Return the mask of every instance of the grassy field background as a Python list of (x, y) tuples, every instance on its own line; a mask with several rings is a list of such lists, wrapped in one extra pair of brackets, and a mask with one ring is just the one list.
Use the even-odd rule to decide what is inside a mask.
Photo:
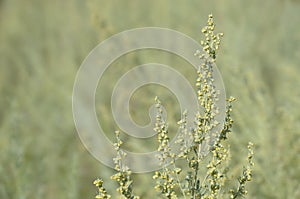
[[(171, 28), (186, 34), (199, 41), (201, 37), (200, 28), (205, 25), (208, 14), (214, 13), (217, 30), (225, 33), (217, 64), (223, 78), (228, 96), (235, 96), (238, 100), (235, 104), (233, 116), (235, 120), (234, 131), (230, 138), (232, 154), (232, 174), (238, 176), (245, 161), (247, 141), (256, 143), (254, 179), (249, 185), (249, 198), (284, 198), (295, 199), (300, 198), (300, 79), (300, 0), (208, 1), (170, 1), (147, 0), (117, 1), (91, 0), (87, 1), (73, 0), (62, 1), (58, 0), (47, 1), (33, 0), (0, 0), (0, 184), (0, 199), (71, 198), (94, 198), (96, 190), (91, 183), (98, 175), (104, 178), (110, 192), (116, 185), (110, 182), (109, 176), (114, 172), (100, 163), (89, 154), (81, 143), (77, 135), (72, 116), (72, 90), (77, 70), (85, 57), (98, 43), (118, 32), (132, 28), (151, 26)], [(135, 65), (149, 62), (170, 63), (193, 82), (195, 75), (191, 67), (175, 56), (149, 50), (126, 55), (113, 64), (105, 77), (114, 82), (127, 70)], [(139, 124), (147, 121), (138, 121), (147, 110), (142, 108), (152, 105), (155, 94), (161, 96), (171, 117), (170, 123), (179, 118), (175, 100), (166, 89), (157, 88), (157, 93), (153, 93), (153, 88), (148, 87), (135, 93), (131, 102), (131, 111)], [(117, 128), (111, 120), (108, 94), (113, 87), (99, 84), (96, 103), (99, 120), (103, 122), (106, 132), (112, 132)], [(149, 191), (149, 184), (154, 184), (151, 180), (151, 174), (135, 175), (136, 181), (135, 191), (144, 198), (155, 198), (155, 193)], [(139, 146), (125, 145), (133, 150), (139, 149), (146, 144), (141, 142)], [(143, 101), (139, 101), (140, 96), (149, 96)], [(148, 142), (150, 150), (153, 139)]]

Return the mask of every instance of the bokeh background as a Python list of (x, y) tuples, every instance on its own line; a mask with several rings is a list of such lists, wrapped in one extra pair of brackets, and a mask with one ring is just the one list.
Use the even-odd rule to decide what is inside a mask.
[[(232, 95), (238, 99), (234, 107), (234, 131), (230, 137), (232, 156), (231, 172), (233, 176), (239, 175), (246, 158), (246, 147), (248, 140), (256, 144), (255, 157), (254, 180), (248, 185), (249, 191), (248, 198), (284, 198), (295, 199), (300, 198), (300, 79), (300, 0), (206, 1), (192, 0), (188, 1), (172, 0), (166, 1), (152, 0), (113, 1), (95, 0), (84, 1), (78, 0), (44, 0), (0, 0), (0, 185), (0, 199), (54, 198), (61, 199), (91, 198), (95, 196), (96, 190), (92, 184), (93, 180), (98, 177), (104, 178), (108, 190), (112, 192), (117, 185), (108, 178), (114, 172), (100, 163), (90, 155), (79, 140), (72, 118), (72, 91), (76, 73), (82, 61), (97, 44), (114, 34), (127, 29), (149, 26), (156, 26), (170, 28), (182, 32), (199, 41), (202, 37), (200, 30), (205, 25), (208, 14), (214, 13), (217, 30), (225, 33), (217, 63), (223, 78), (228, 96)], [(170, 64), (187, 76), (190, 81), (194, 82), (195, 72), (192, 67), (176, 56), (167, 53), (149, 50), (126, 55), (113, 63), (105, 76), (110, 82), (114, 82), (127, 70), (138, 64), (153, 62)], [(170, 116), (170, 125), (180, 117), (174, 96), (166, 89), (147, 86), (133, 94), (131, 105), (131, 112), (137, 123), (145, 123), (141, 116), (147, 115), (148, 108), (153, 102), (155, 95), (159, 95)], [(112, 88), (112, 84), (104, 85), (107, 80), (103, 79), (104, 87), (99, 85), (96, 96), (97, 115), (113, 141), (113, 132), (117, 128), (111, 119), (109, 93)], [(157, 198), (149, 187), (154, 185), (150, 174), (135, 175), (135, 192), (145, 198)], [(132, 150), (151, 150), (155, 148), (154, 139), (136, 145), (124, 144)]]

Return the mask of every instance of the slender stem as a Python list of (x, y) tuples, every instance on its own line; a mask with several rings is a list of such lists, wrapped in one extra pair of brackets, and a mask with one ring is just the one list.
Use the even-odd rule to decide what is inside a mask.
[(196, 165), (194, 178), (192, 186), (193, 187), (192, 189), (192, 193), (193, 199), (197, 198), (196, 197), (196, 192), (195, 192), (197, 184), (198, 178), (199, 162), (199, 157), (198, 159), (199, 153), (199, 148), (200, 148), (198, 144), (198, 152), (195, 148), (194, 151), (197, 158), (197, 165)]

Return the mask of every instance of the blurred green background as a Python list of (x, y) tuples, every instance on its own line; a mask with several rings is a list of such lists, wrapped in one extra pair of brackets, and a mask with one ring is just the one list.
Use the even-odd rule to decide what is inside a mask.
[[(235, 104), (234, 113), (234, 131), (230, 137), (230, 142), (232, 153), (232, 175), (240, 174), (242, 166), (245, 162), (247, 141), (256, 143), (254, 179), (248, 186), (249, 190), (248, 198), (300, 198), (300, 83), (300, 1), (296, 0), (208, 1), (152, 0), (113, 1), (95, 0), (84, 1), (78, 0), (44, 0), (0, 0), (0, 190), (0, 199), (51, 198), (94, 198), (96, 190), (92, 184), (93, 180), (101, 175), (104, 179), (110, 192), (117, 186), (109, 180), (112, 170), (104, 166), (92, 157), (80, 142), (75, 129), (72, 116), (72, 91), (76, 73), (82, 61), (98, 43), (118, 32), (136, 27), (156, 26), (174, 29), (186, 34), (199, 41), (202, 37), (200, 30), (205, 25), (208, 14), (214, 13), (217, 30), (225, 33), (217, 63), (225, 84), (227, 95), (235, 96), (238, 100)], [(132, 66), (146, 62), (173, 63), (174, 67), (194, 81), (195, 75), (191, 66), (182, 67), (185, 63), (177, 57), (160, 52), (145, 51), (127, 55), (119, 59), (107, 73), (106, 77), (113, 81)], [(159, 94), (150, 92), (151, 88), (137, 91), (131, 101), (131, 112), (140, 124), (146, 121), (138, 121), (139, 116), (147, 113), (147, 108), (153, 101), (155, 95), (160, 95), (171, 117), (170, 123), (178, 119), (178, 111), (175, 105), (176, 101), (166, 89), (156, 88)], [(117, 128), (111, 120), (108, 95), (101, 95), (101, 92), (108, 93), (112, 87), (108, 85), (97, 92), (97, 113), (107, 132), (112, 132)], [(135, 192), (145, 198), (156, 198), (155, 194), (148, 189), (153, 183), (150, 174), (133, 176), (136, 180)], [(139, 101), (139, 96), (149, 96), (145, 101)], [(140, 146), (131, 146), (133, 151)]]

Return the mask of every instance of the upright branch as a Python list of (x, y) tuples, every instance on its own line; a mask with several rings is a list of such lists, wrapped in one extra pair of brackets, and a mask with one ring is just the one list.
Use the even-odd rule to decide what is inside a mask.
[(217, 106), (218, 96), (218, 92), (214, 84), (213, 67), (216, 60), (216, 53), (219, 48), (221, 40), (223, 33), (214, 34), (215, 26), (212, 15), (209, 15), (208, 21), (206, 26), (202, 29), (202, 33), (205, 35), (205, 39), (201, 43), (204, 53), (198, 51), (194, 54), (202, 60), (202, 64), (198, 67), (197, 74), (198, 76), (196, 82), (197, 93), (199, 105), (204, 109), (202, 110), (198, 110), (195, 120), (195, 124), (196, 126), (193, 130), (194, 143), (193, 150), (195, 155), (192, 159), (191, 167), (194, 171), (194, 177), (192, 183), (192, 193), (193, 198), (198, 198), (202, 195), (201, 191), (200, 180), (198, 176), (200, 163), (205, 155), (207, 154), (209, 149), (209, 145), (213, 143), (214, 138), (216, 138), (217, 132), (213, 132), (215, 127), (219, 124), (216, 119), (216, 117), (219, 113), (219, 107)]
[[(176, 155), (171, 151), (168, 134), (168, 128), (167, 124), (162, 116), (163, 116), (163, 110), (160, 101), (156, 97), (156, 107), (158, 111), (156, 117), (156, 121), (154, 130), (155, 130), (157, 134), (158, 146), (158, 158), (162, 167), (161, 171), (156, 171), (153, 177), (156, 181), (157, 185), (154, 188), (168, 199), (176, 199), (177, 195), (174, 188), (178, 187), (181, 188), (180, 183), (178, 176), (182, 170), (180, 168), (176, 167), (175, 163)], [(167, 167), (170, 163), (174, 167), (172, 168)]]
[(232, 189), (230, 190), (231, 196), (230, 194), (230, 198), (235, 199), (240, 197), (244, 197), (247, 193), (246, 186), (245, 188), (246, 183), (252, 180), (252, 167), (254, 166), (253, 157), (254, 152), (253, 151), (253, 147), (254, 147), (253, 143), (249, 142), (248, 145), (248, 154), (247, 158), (248, 162), (247, 166), (244, 167), (241, 175), (238, 179), (238, 188), (237, 186), (236, 190)]
[(118, 189), (116, 190), (124, 197), (122, 198), (131, 199), (139, 199), (139, 197), (133, 195), (133, 191), (132, 184), (133, 182), (131, 178), (131, 171), (128, 166), (124, 163), (124, 160), (127, 154), (120, 148), (123, 143), (121, 139), (120, 138), (120, 132), (116, 130), (115, 134), (117, 139), (117, 142), (113, 144), (117, 152), (117, 156), (114, 159), (115, 166), (115, 170), (119, 172), (111, 176), (111, 179), (117, 181), (119, 185)]

